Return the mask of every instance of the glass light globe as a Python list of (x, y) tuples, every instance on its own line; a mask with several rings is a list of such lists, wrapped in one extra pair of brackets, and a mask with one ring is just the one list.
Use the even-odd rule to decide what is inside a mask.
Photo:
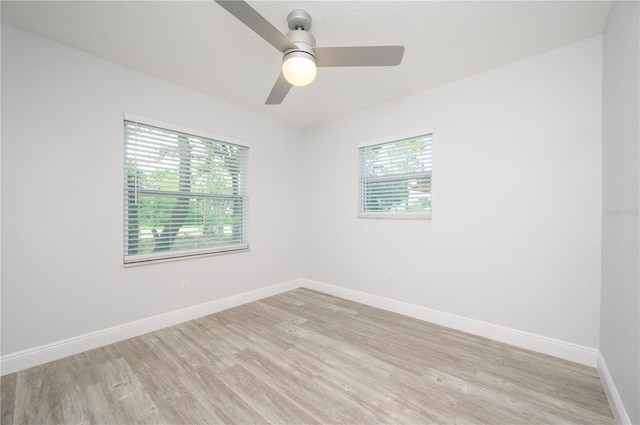
[(300, 54), (291, 54), (287, 56), (282, 66), (282, 71), (285, 78), (288, 82), (294, 86), (298, 86), (300, 87), (309, 85), (315, 79), (317, 72), (316, 64), (312, 57), (304, 53)]

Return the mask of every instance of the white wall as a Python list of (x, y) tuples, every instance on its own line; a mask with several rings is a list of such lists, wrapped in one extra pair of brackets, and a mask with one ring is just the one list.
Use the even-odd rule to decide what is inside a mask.
[(603, 39), (603, 183), (602, 252), (602, 289), (600, 350), (631, 422), (635, 424), (640, 423), (640, 227), (639, 223), (640, 193), (640, 61), (640, 8), (638, 2), (613, 2), (606, 24)]
[[(601, 133), (601, 38), (588, 40), (300, 132), (260, 116), (3, 25), (2, 50), (2, 353), (10, 353), (304, 276), (308, 278), (591, 347), (598, 347), (600, 293)], [(122, 268), (122, 112), (132, 113), (250, 142), (251, 252), (132, 268)], [(434, 129), (434, 209), (432, 221), (357, 220), (357, 143), (428, 127)], [(191, 278), (192, 290), (182, 294), (177, 287), (183, 277)], [(385, 284), (388, 272), (395, 274), (395, 286)]]
[[(301, 276), (299, 203), (290, 195), (299, 191), (296, 166), (299, 155), (299, 131), (258, 115), (3, 25), (2, 37), (2, 354), (10, 353), (278, 283)], [(248, 142), (251, 146), (249, 183), (251, 252), (127, 268), (122, 267), (123, 180), (123, 111)], [(179, 292), (180, 279), (190, 278), (191, 292)]]
[[(304, 275), (308, 278), (594, 348), (598, 346), (600, 291), (601, 159), (601, 40), (600, 36), (466, 79), (304, 130), (304, 161), (307, 174), (304, 191)], [(429, 221), (397, 221), (357, 219), (358, 143), (426, 128), (433, 128), (433, 219)], [(388, 272), (395, 274), (395, 286), (385, 284)]]

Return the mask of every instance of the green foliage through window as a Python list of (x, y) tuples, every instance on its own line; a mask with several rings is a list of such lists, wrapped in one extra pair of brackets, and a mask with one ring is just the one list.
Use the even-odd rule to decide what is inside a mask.
[(431, 147), (432, 135), (428, 134), (412, 138), (361, 147), (360, 152), (360, 192), (359, 217), (412, 217), (425, 218), (430, 216), (431, 211), (432, 154)]
[(125, 263), (247, 248), (246, 221), (247, 199), (246, 174), (248, 147), (241, 146), (130, 121), (125, 121), (125, 242), (124, 259)]

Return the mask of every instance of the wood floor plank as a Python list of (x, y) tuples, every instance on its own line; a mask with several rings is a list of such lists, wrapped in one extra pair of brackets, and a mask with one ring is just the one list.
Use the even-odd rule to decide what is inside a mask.
[[(196, 383), (196, 388), (201, 388), (199, 399), (208, 401), (211, 407), (215, 409), (217, 415), (222, 419), (222, 423), (227, 424), (268, 424), (267, 420), (260, 415), (256, 410), (241, 397), (228, 387), (222, 379), (228, 370), (220, 374), (213, 374), (209, 369), (203, 368), (196, 373), (191, 380)], [(204, 391), (204, 398), (202, 395)]]
[(303, 409), (319, 423), (353, 423), (356, 418), (362, 418), (362, 411), (352, 403), (347, 403), (334, 391), (318, 383), (317, 379), (308, 379), (299, 375), (297, 371), (281, 367), (263, 356), (249, 349), (239, 355), (242, 365), (254, 375), (263, 381), (268, 382), (275, 388)]
[(97, 367), (97, 373), (100, 378), (104, 393), (118, 423), (144, 424), (142, 423), (160, 423), (164, 421), (160, 415), (159, 410), (133, 371), (124, 358), (119, 358), (114, 361), (102, 364)]
[(110, 403), (109, 399), (104, 392), (104, 387), (99, 383), (85, 387), (85, 393), (83, 409), (84, 412), (90, 412), (92, 420), (88, 423), (95, 424), (117, 424), (118, 420), (114, 410), (114, 405)]
[(13, 423), (15, 403), (16, 385), (17, 374), (13, 373), (0, 378), (0, 407), (1, 413), (0, 420), (0, 424), (9, 424)]
[(204, 406), (193, 396), (188, 387), (185, 387), (181, 378), (182, 372), (169, 374), (156, 372), (166, 370), (177, 370), (176, 365), (182, 361), (175, 351), (169, 349), (161, 353), (168, 353), (168, 358), (161, 358), (151, 345), (145, 344), (143, 339), (133, 339), (126, 341), (127, 344), (123, 351), (128, 363), (154, 404), (158, 407), (161, 417), (172, 423), (207, 423), (210, 414)]
[(15, 400), (14, 423), (20, 424), (39, 423), (64, 423), (64, 419), (61, 402), (61, 393), (57, 384), (56, 375), (56, 370), (57, 364), (54, 362), (28, 369), (17, 375)]
[(308, 414), (295, 403), (290, 400), (271, 387), (270, 383), (265, 382), (258, 379), (241, 365), (237, 365), (225, 372), (223, 379), (225, 384), (256, 410), (268, 423), (295, 424), (311, 424), (318, 423), (312, 416)]
[(60, 392), (62, 410), (65, 423), (88, 423), (95, 422), (95, 418), (92, 411), (88, 411), (84, 407), (84, 399), (86, 395), (87, 387), (97, 384), (98, 380), (89, 364), (86, 360), (87, 356), (83, 353), (65, 358), (56, 362), (57, 381), (64, 390)]
[(613, 418), (597, 370), (505, 344), (310, 290), (298, 289), (6, 376), (1, 378), (1, 424), (198, 424), (309, 424), (320, 423), (343, 424), (366, 423), (405, 424), (614, 424)]

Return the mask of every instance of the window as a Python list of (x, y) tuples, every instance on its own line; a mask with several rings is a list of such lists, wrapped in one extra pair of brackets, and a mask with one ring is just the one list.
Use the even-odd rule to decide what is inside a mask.
[(130, 120), (125, 117), (124, 236), (124, 263), (133, 263), (161, 259), (183, 257), (244, 249), (248, 249), (247, 230), (247, 147)]
[(368, 218), (431, 218), (432, 148), (432, 137), (431, 133), (399, 140), (362, 146), (359, 148), (360, 160), (359, 201), (359, 217)]

